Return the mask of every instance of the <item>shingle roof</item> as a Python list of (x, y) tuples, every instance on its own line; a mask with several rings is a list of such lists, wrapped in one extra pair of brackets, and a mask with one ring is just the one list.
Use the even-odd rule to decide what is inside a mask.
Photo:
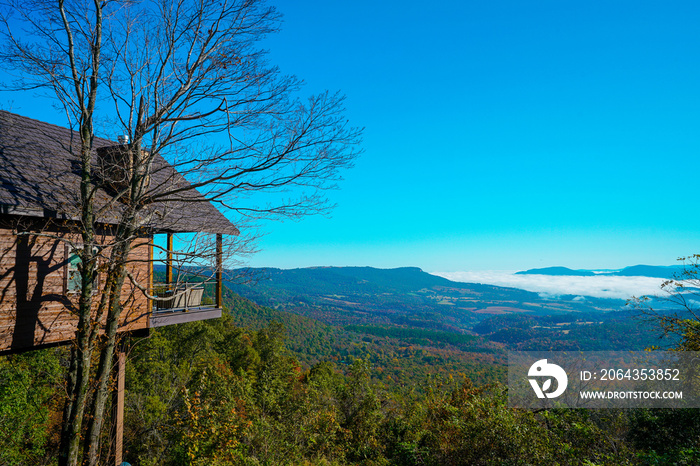
[[(74, 219), (80, 218), (80, 168), (79, 157), (80, 139), (77, 132), (64, 128), (0, 110), (0, 213)], [(145, 228), (161, 232), (200, 232), (230, 234), (238, 235), (238, 231), (234, 225), (196, 190), (190, 189), (179, 195), (159, 202), (142, 212), (140, 221)], [(158, 154), (154, 159), (150, 185), (152, 190), (192, 186)], [(106, 224), (114, 223), (119, 210), (125, 207), (119, 202), (113, 202), (113, 195), (101, 187), (96, 193), (95, 206), (105, 208), (97, 220)], [(96, 137), (94, 144), (96, 148), (113, 146), (117, 143)], [(93, 163), (97, 166), (97, 156), (93, 155)]]

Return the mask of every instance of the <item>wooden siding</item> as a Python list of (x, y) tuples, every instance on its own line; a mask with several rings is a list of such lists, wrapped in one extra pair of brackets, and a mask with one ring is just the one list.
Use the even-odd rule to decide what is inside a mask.
[[(74, 338), (77, 322), (74, 312), (77, 306), (78, 293), (67, 293), (67, 266), (70, 250), (65, 240), (72, 240), (78, 243), (79, 236), (68, 232), (52, 231), (47, 234), (58, 236), (64, 240), (32, 234), (18, 236), (13, 229), (0, 227), (0, 352), (68, 341)], [(120, 331), (148, 328), (149, 322), (150, 300), (127, 279), (122, 289), (123, 310), (120, 320)], [(141, 284), (148, 285), (151, 279), (151, 265), (149, 254), (148, 238), (138, 239), (130, 255), (129, 269)], [(108, 245), (112, 237), (103, 233), (99, 243)], [(104, 285), (102, 273), (98, 280), (98, 288)], [(100, 294), (95, 294), (95, 307)], [(101, 253), (109, 254), (107, 247)]]

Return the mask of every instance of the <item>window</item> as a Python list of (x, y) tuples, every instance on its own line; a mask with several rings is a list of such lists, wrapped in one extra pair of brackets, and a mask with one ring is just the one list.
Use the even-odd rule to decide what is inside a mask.
[[(76, 249), (67, 246), (67, 256), (65, 288), (67, 293), (77, 293), (81, 290), (82, 280), (80, 269), (81, 260), (77, 253)], [(93, 287), (95, 288), (98, 286), (97, 275), (93, 282)], [(93, 251), (94, 255), (99, 253), (99, 247), (94, 247)], [(97, 290), (93, 290), (94, 293)]]
[(79, 266), (81, 262), (81, 260), (78, 255), (71, 251), (67, 266), (67, 292), (76, 292), (80, 291), (81, 287), (81, 274), (79, 270)]

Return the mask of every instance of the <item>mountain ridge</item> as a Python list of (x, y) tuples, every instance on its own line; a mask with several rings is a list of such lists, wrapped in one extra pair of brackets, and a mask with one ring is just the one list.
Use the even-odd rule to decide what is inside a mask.
[(677, 278), (682, 272), (685, 267), (681, 265), (663, 266), (656, 266), (640, 264), (638, 265), (628, 266), (618, 270), (608, 271), (584, 270), (586, 269), (575, 270), (560, 266), (532, 269), (516, 272), (516, 275), (525, 275), (532, 274), (554, 276), (620, 276), (633, 277), (631, 276), (670, 279)]

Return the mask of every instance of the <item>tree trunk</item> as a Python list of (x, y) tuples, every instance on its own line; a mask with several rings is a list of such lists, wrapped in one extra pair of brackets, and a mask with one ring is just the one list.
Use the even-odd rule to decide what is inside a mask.
[(97, 466), (99, 458), (100, 436), (103, 425), (107, 402), (110, 398), (109, 381), (112, 372), (119, 319), (122, 311), (121, 296), (122, 287), (126, 277), (126, 266), (133, 239), (134, 230), (133, 225), (138, 210), (132, 204), (118, 228), (114, 240), (115, 245), (111, 255), (111, 263), (115, 265), (109, 269), (109, 281), (111, 286), (104, 291), (109, 301), (104, 338), (104, 344), (100, 352), (100, 360), (96, 374), (97, 386), (90, 412), (91, 416), (89, 421), (85, 448), (89, 466)]
[(59, 458), (59, 466), (76, 466), (78, 462), (82, 425), (87, 399), (94, 343), (92, 323), (93, 295), (93, 284), (97, 271), (95, 256), (93, 250), (95, 236), (93, 222), (93, 210), (91, 194), (91, 150), (92, 141), (86, 129), (81, 131), (82, 147), (81, 151), (82, 165), (81, 194), (82, 237), (83, 247), (78, 252), (80, 259), (81, 287), (78, 308), (78, 325), (75, 345), (72, 349), (67, 390), (67, 398), (64, 410)]
[[(97, 466), (99, 458), (100, 435), (104, 421), (107, 401), (110, 399), (109, 381), (113, 366), (114, 354), (116, 346), (116, 338), (121, 310), (121, 291), (126, 275), (124, 269), (125, 258), (114, 271), (115, 280), (110, 292), (110, 302), (105, 331), (106, 340), (101, 350), (100, 362), (96, 373), (97, 387), (91, 409), (91, 417), (88, 426), (86, 447), (89, 466)], [(128, 256), (129, 245), (123, 243)]]

